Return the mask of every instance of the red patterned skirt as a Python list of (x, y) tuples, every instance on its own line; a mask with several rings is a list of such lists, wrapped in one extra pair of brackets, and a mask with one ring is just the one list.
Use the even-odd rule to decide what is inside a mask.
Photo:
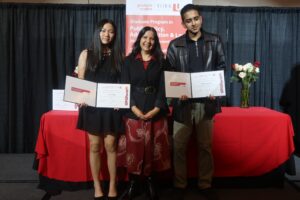
[(119, 140), (118, 149), (118, 166), (122, 166), (127, 168), (127, 172), (129, 173), (148, 176), (151, 175), (151, 171), (161, 171), (169, 169), (171, 165), (170, 152), (170, 145), (168, 135), (168, 123), (166, 118), (162, 118), (158, 120), (154, 121), (147, 121), (125, 118), (125, 130), (126, 134), (121, 136)]

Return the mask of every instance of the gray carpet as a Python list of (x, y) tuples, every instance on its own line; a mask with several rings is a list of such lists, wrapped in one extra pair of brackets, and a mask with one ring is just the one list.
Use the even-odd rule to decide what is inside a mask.
[[(34, 158), (33, 154), (0, 154), (0, 200), (41, 200), (45, 192), (37, 188), (38, 182), (38, 177), (37, 172), (32, 169), (33, 160)], [(300, 199), (300, 175), (300, 158), (295, 158), (297, 171), (296, 176), (286, 176), (287, 178), (283, 188), (270, 187), (262, 188), (256, 188), (255, 186), (252, 188), (217, 188), (216, 191), (220, 200), (296, 200)], [(52, 197), (51, 200), (85, 200), (93, 199), (93, 190), (81, 190), (71, 192), (63, 191), (62, 194)], [(205, 198), (199, 194), (195, 189), (188, 189), (184, 196), (186, 200), (205, 200)], [(167, 200), (175, 198), (172, 190), (167, 188), (163, 190), (159, 193), (160, 197), (160, 200)], [(136, 200), (147, 200), (146, 196), (143, 195), (136, 198)]]
[(38, 180), (38, 174), (33, 170), (32, 169), (34, 158), (34, 154), (0, 154), (0, 182), (24, 182), (29, 181), (33, 182), (33, 181), (37, 182)]

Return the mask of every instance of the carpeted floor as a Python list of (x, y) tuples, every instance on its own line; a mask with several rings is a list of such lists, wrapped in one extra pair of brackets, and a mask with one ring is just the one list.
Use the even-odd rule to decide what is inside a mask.
[[(34, 154), (0, 154), (0, 200), (41, 200), (45, 193), (43, 190), (37, 189), (38, 183), (38, 173), (32, 169)], [(297, 172), (296, 176), (286, 176), (283, 187), (256, 187), (254, 184), (253, 187), (249, 187), (228, 186), (226, 187), (218, 186), (215, 190), (218, 195), (220, 200), (296, 200), (300, 200), (300, 158), (295, 157)], [(51, 197), (51, 200), (85, 200), (93, 199), (93, 189), (88, 190), (71, 191), (64, 191), (59, 195)], [(189, 188), (184, 194), (184, 200), (205, 200), (206, 198), (200, 194), (199, 194), (197, 190), (193, 188)], [(176, 196), (171, 188), (166, 187), (164, 188), (160, 188), (159, 193), (160, 200), (171, 200), (176, 199)], [(139, 200), (145, 200), (148, 198), (143, 194), (134, 199)], [(226, 178), (223, 182), (223, 186), (226, 184)]]

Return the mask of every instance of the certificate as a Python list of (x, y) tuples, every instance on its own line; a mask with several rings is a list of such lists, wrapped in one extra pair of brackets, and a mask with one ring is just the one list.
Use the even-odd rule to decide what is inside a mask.
[(165, 78), (165, 85), (166, 97), (172, 97), (179, 98), (183, 95), (185, 95), (190, 98), (192, 97), (191, 88), (190, 73), (174, 72), (166, 71), (164, 72)]
[(185, 95), (190, 98), (198, 98), (207, 97), (211, 95), (214, 96), (226, 96), (225, 88), (224, 75), (224, 70), (220, 70), (216, 71), (203, 72), (193, 73), (173, 72), (165, 71), (165, 81), (166, 97), (170, 97), (179, 98), (183, 95)]
[(66, 76), (66, 80), (64, 94), (64, 101), (76, 103), (84, 103), (90, 106), (96, 107), (107, 108), (130, 108), (130, 84), (117, 84), (101, 83), (97, 83), (77, 78), (69, 76)]
[(97, 83), (77, 78), (69, 76), (66, 76), (65, 88), (64, 93), (64, 101), (76, 103), (80, 104), (84, 103), (90, 106), (91, 106), (95, 107), (96, 105)]
[(114, 84), (98, 83), (97, 92), (97, 107), (112, 108), (129, 108), (129, 103), (130, 97), (129, 99), (130, 91), (130, 84)]
[(196, 73), (191, 73), (191, 77), (192, 93), (193, 98), (198, 98), (212, 96), (224, 96), (226, 95), (225, 88), (224, 76), (224, 72), (223, 70), (219, 70), (217, 71), (202, 72)]
[(74, 111), (78, 110), (78, 106), (77, 108), (76, 104), (64, 101), (64, 90), (57, 89), (53, 89), (52, 92), (52, 110), (61, 110), (70, 111)]

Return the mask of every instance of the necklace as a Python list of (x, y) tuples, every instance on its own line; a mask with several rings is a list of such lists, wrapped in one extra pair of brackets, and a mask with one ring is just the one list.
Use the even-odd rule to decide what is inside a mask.
[(102, 56), (103, 55), (105, 57), (112, 55), (111, 54), (111, 52), (103, 52)]
[(108, 48), (104, 49), (104, 50), (102, 54), (105, 58), (105, 56), (110, 56), (111, 54), (111, 49)]

